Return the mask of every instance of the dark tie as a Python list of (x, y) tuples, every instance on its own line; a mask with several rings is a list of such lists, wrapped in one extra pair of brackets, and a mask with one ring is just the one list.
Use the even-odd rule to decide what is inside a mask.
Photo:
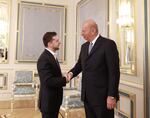
[(59, 62), (57, 58), (55, 58), (57, 64), (60, 68)]
[(89, 47), (88, 53), (90, 54), (91, 50), (92, 50), (93, 44), (94, 43), (90, 42)]
[(55, 59), (57, 66), (60, 70), (61, 73), (61, 70), (59, 62), (57, 58), (55, 58)]

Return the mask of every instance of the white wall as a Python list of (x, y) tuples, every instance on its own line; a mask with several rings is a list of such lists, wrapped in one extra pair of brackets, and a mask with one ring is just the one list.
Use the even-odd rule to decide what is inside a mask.
[[(18, 70), (33, 70), (37, 74), (36, 63), (18, 63), (15, 58), (16, 54), (16, 49), (17, 35), (17, 18), (18, 12), (17, 14), (18, 8), (18, 0), (11, 0), (11, 14), (10, 19), (11, 17), (10, 28), (9, 42), (8, 55), (8, 63), (4, 64), (0, 64), (0, 73), (8, 73), (8, 78), (7, 89), (5, 90), (0, 90), (0, 100), (10, 100), (11, 95), (12, 91), (12, 87), (11, 87), (15, 77), (15, 71)], [(79, 0), (39, 0), (24, 0), (24, 1), (40, 3), (46, 3), (56, 5), (62, 5), (66, 7), (67, 7), (67, 13), (66, 20), (67, 30), (66, 49), (66, 60), (65, 62), (61, 64), (61, 67), (63, 72), (67, 72), (75, 63), (76, 42), (76, 5)]]
[[(133, 76), (124, 74), (121, 74), (121, 76), (120, 89), (121, 89), (132, 92), (132, 93), (136, 94), (136, 118), (143, 118), (144, 116), (144, 104), (143, 93), (144, 95), (143, 88), (143, 51), (144, 31), (144, 14), (143, 7), (144, 5), (143, 0), (136, 0), (135, 3), (136, 28), (136, 32), (137, 58), (137, 75)], [(34, 63), (16, 63), (15, 59), (16, 49), (16, 40), (17, 20), (17, 6), (18, 0), (12, 0), (11, 11), (11, 16), (10, 33), (9, 48), (8, 53), (9, 51), (8, 58), (8, 64), (1, 64), (0, 67), (0, 72), (3, 73), (8, 73), (8, 89), (6, 90), (0, 90), (0, 100), (6, 99), (10, 99), (11, 92), (11, 86), (14, 79), (15, 70), (25, 69), (30, 70), (36, 71), (36, 64)], [(67, 31), (66, 52), (66, 62), (60, 65), (63, 71), (64, 72), (68, 71), (75, 63), (76, 62), (75, 58), (76, 46), (76, 7), (77, 3), (81, 0), (26, 0), (24, 1), (29, 1), (47, 3), (59, 5), (63, 5), (67, 6)], [(110, 26), (109, 35), (111, 39), (116, 40), (116, 30), (115, 26), (114, 26), (116, 22), (115, 19), (115, 0), (110, 0), (110, 6), (109, 10), (110, 18), (109, 24)]]
[[(16, 38), (17, 30), (17, 20), (18, 2), (20, 1), (16, 0), (11, 0), (11, 14), (10, 19), (11, 17), (10, 28), (9, 42), (8, 55), (8, 63), (4, 64), (0, 64), (0, 73), (8, 73), (8, 77), (7, 88), (6, 90), (0, 90), (0, 100), (10, 100), (11, 95), (12, 91), (12, 84), (14, 80), (15, 72), (17, 70), (34, 70), (32, 71), (37, 72), (36, 67), (36, 63), (17, 63), (15, 59), (16, 53), (16, 44), (17, 36)], [(67, 2), (69, 1), (65, 0), (23, 0), (26, 1), (33, 2), (46, 3), (50, 4), (59, 5), (68, 6)]]
[[(120, 89), (125, 90), (132, 93), (136, 95), (136, 118), (144, 118), (144, 96), (143, 77), (144, 76), (143, 67), (144, 47), (143, 49), (144, 35), (144, 1), (142, 0), (136, 0), (135, 2), (134, 0), (135, 8), (135, 21), (136, 27), (135, 32), (136, 50), (136, 61), (137, 67), (136, 65), (137, 70), (137, 74), (135, 75), (133, 75), (121, 74), (120, 80)], [(110, 26), (110, 38), (115, 39), (117, 38), (116, 25), (115, 27), (116, 21), (115, 16), (116, 18), (115, 12), (116, 0), (110, 0), (110, 22), (109, 20)], [(123, 102), (125, 101), (121, 101), (119, 102)]]

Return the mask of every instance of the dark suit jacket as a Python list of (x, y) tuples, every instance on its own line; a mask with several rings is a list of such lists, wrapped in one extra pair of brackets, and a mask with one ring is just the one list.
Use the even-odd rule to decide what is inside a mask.
[(63, 88), (62, 87), (66, 85), (66, 81), (65, 77), (62, 77), (62, 75), (59, 64), (56, 61), (54, 57), (49, 51), (45, 49), (45, 50), (41, 55), (38, 60), (37, 65), (38, 72), (40, 79), (40, 84), (39, 101), (39, 109), (43, 112), (50, 112), (55, 110), (59, 108), (62, 102), (63, 90)]
[(115, 43), (113, 40), (107, 39), (101, 36), (99, 36), (99, 37), (96, 41), (89, 55), (88, 52), (89, 42), (84, 43), (81, 48), (81, 50), (78, 61), (74, 67), (74, 68), (69, 71), (73, 72), (73, 76), (77, 76), (82, 70), (82, 85), (81, 98), (84, 102), (85, 98), (86, 98), (90, 104), (95, 105), (93, 106), (97, 105), (106, 107), (106, 104), (107, 96), (113, 96), (118, 100), (119, 98), (118, 89), (120, 74), (119, 64), (119, 60), (117, 48)]

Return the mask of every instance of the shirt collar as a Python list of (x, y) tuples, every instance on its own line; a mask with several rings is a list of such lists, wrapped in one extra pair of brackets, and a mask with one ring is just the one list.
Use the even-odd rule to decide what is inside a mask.
[(55, 58), (56, 60), (57, 53), (56, 53), (51, 50), (47, 48), (44, 49), (48, 50)]
[(93, 42), (91, 42), (93, 45), (93, 47), (95, 43), (99, 36), (99, 34), (94, 38), (95, 39), (91, 41)]

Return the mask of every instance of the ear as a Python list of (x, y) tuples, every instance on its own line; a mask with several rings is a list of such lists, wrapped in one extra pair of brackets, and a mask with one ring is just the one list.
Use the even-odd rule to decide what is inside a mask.
[(50, 40), (47, 45), (49, 47), (51, 47), (52, 43)]
[(96, 30), (96, 29), (92, 27), (91, 29), (91, 33), (94, 34), (95, 34)]

